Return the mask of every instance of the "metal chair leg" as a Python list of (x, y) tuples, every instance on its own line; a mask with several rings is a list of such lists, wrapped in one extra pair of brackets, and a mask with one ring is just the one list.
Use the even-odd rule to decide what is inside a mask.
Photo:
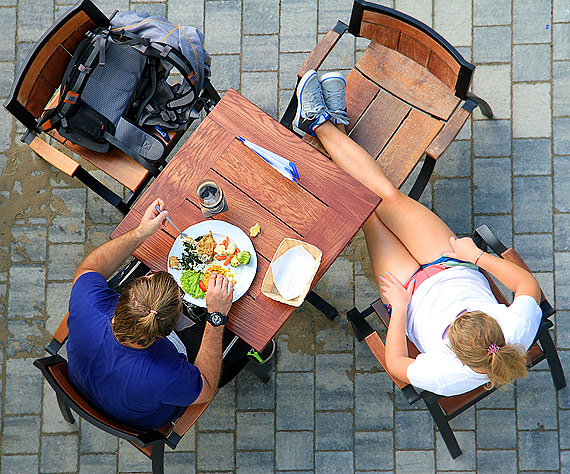
[(561, 363), (552, 338), (548, 331), (545, 331), (538, 337), (543, 350), (545, 352), (548, 364), (550, 368), (551, 374), (553, 380), (554, 386), (557, 391), (563, 389), (567, 384)]
[(437, 402), (429, 402), (425, 400), (428, 409), (434, 420), (450, 453), (451, 457), (454, 459), (461, 455), (462, 453), (461, 449), (445, 415)]
[(306, 300), (319, 310), (331, 321), (335, 319), (338, 314), (338, 310), (325, 300), (313, 291), (311, 291), (306, 295)]
[(58, 404), (62, 415), (65, 420), (71, 424), (75, 424), (75, 420), (69, 406), (65, 401), (63, 397), (58, 394), (56, 394)]
[(156, 443), (152, 448), (152, 452), (151, 456), (152, 464), (152, 474), (164, 474), (164, 443)]
[(476, 102), (480, 109), (482, 114), (490, 119), (493, 118), (493, 112), (491, 108), (487, 102), (483, 99), (470, 92), (467, 92), (466, 97)]

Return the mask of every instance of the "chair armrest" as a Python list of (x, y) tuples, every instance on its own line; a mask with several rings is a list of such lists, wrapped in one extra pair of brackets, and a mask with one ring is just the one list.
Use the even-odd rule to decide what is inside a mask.
[(347, 25), (340, 21), (338, 21), (336, 26), (325, 35), (318, 43), (302, 65), (298, 73), (298, 77), (301, 78), (308, 71), (312, 69), (317, 70), (344, 33), (348, 29)]
[(184, 412), (174, 424), (170, 433), (165, 438), (166, 444), (174, 450), (183, 436), (198, 419), (209, 405), (213, 399), (203, 404), (189, 405)]
[(26, 140), (30, 147), (42, 158), (53, 166), (71, 177), (73, 177), (81, 165), (66, 155), (50, 145), (46, 142), (35, 135), (30, 141)]
[(456, 110), (448, 121), (433, 140), (426, 150), (426, 154), (436, 160), (445, 152), (462, 128), (470, 115), (476, 104), (468, 99), (462, 107)]

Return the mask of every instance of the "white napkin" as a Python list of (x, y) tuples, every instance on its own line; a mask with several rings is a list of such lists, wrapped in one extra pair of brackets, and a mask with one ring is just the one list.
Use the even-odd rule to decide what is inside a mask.
[(315, 259), (303, 246), (299, 245), (288, 250), (277, 259), (271, 263), (274, 283), (282, 297), (286, 300), (291, 300), (299, 296), (311, 281), (315, 268)]

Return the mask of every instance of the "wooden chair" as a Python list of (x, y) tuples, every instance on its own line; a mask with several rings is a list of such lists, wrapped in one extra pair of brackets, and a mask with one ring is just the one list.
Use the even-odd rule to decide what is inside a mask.
[[(394, 185), (399, 188), (425, 153), (425, 158), (422, 169), (409, 195), (415, 199), (419, 198), (428, 181), (437, 160), (452, 142), (477, 104), (485, 116), (492, 118), (492, 110), (485, 101), (468, 92), (475, 67), (464, 59), (455, 48), (430, 27), (411, 17), (392, 9), (362, 0), (354, 0), (349, 26), (341, 21), (324, 36), (306, 59), (298, 73), (298, 80), (310, 69), (318, 69), (344, 33), (372, 40), (347, 77), (346, 101), (350, 124), (347, 128), (348, 135), (376, 158)], [(294, 94), (281, 120), (282, 125), (290, 127), (297, 108), (297, 98)], [(319, 150), (324, 151), (318, 139), (306, 135), (305, 139)]]
[[(127, 440), (144, 454), (152, 460), (152, 474), (164, 474), (164, 449), (166, 444), (174, 450), (184, 435), (203, 413), (211, 402), (188, 406), (178, 419), (160, 428), (151, 430), (143, 430), (118, 422), (100, 409), (81, 393), (71, 380), (68, 373), (67, 361), (57, 353), (65, 343), (68, 336), (67, 313), (60, 324), (46, 350), (51, 356), (35, 360), (33, 365), (40, 369), (46, 380), (55, 391), (60, 410), (65, 420), (73, 424), (75, 421), (71, 409), (85, 420), (100, 429), (119, 438)], [(246, 366), (264, 383), (268, 381), (267, 366), (259, 366), (253, 363), (247, 363), (246, 353), (249, 347), (244, 350), (244, 342), (235, 336), (224, 352), (224, 359), (232, 350), (244, 352), (244, 364), (235, 363), (231, 372), (227, 371), (221, 380), (218, 389), (234, 377)], [(109, 287), (119, 290), (134, 278), (147, 274), (150, 269), (134, 258), (130, 263), (109, 280)]]
[[(42, 131), (38, 124), (45, 109), (54, 103), (65, 70), (75, 50), (84, 37), (85, 32), (95, 28), (109, 25), (109, 19), (89, 0), (81, 0), (59, 19), (39, 40), (20, 69), (8, 98), (4, 105), (28, 130), (22, 138), (37, 154), (62, 172), (78, 179), (125, 214), (150, 180), (159, 173), (165, 162), (150, 164), (148, 169), (116, 148), (105, 154), (95, 152), (74, 144), (63, 138), (55, 131), (48, 132), (53, 138), (127, 188), (129, 194), (123, 199), (82, 167), (80, 163), (63, 153), (46, 141), (40, 138)], [(197, 110), (205, 106), (207, 110), (219, 100), (219, 96), (208, 80), (206, 79)], [(169, 133), (170, 139), (167, 145), (167, 154), (175, 147), (184, 132)]]
[[(432, 416), (452, 457), (456, 458), (462, 453), (454, 434), (449, 425), (449, 421), (496, 390), (488, 390), (482, 386), (464, 394), (448, 397), (441, 396), (424, 390), (418, 393), (414, 387), (390, 375), (386, 368), (384, 343), (379, 335), (366, 320), (368, 316), (375, 312), (387, 329), (389, 322), (389, 316), (381, 300), (377, 299), (369, 308), (362, 312), (354, 308), (348, 312), (347, 316), (359, 341), (365, 341), (378, 361), (390, 376), (396, 385), (400, 388), (410, 404), (423, 400)], [(549, 365), (555, 389), (560, 390), (566, 386), (565, 376), (553, 341), (548, 330), (554, 325), (549, 318), (556, 312), (541, 291), (541, 299), (542, 321), (534, 342), (528, 352), (529, 358), (529, 367), (533, 367), (546, 358)], [(511, 248), (506, 248), (484, 224), (475, 230), (474, 239), (479, 247), (486, 250), (488, 245), (498, 255), (530, 271), (519, 255)], [(498, 302), (506, 305), (510, 304), (487, 273), (486, 275), (492, 290)], [(420, 352), (408, 338), (408, 352), (410, 357), (415, 358)]]

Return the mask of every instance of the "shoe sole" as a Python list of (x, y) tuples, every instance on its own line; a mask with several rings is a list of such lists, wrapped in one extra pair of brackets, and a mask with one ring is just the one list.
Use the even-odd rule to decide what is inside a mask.
[(301, 79), (297, 87), (296, 93), (298, 100), (298, 105), (297, 110), (294, 121), (295, 126), (300, 129), (299, 122), (300, 124), (301, 117), (300, 113), (301, 109), (301, 96), (305, 85), (308, 81), (313, 75), (317, 75), (316, 71), (310, 69)]
[(272, 349), (270, 354), (264, 361), (259, 363), (259, 365), (263, 365), (273, 358), (274, 355), (276, 351), (276, 344), (274, 340), (272, 339), (271, 341), (272, 345)]

